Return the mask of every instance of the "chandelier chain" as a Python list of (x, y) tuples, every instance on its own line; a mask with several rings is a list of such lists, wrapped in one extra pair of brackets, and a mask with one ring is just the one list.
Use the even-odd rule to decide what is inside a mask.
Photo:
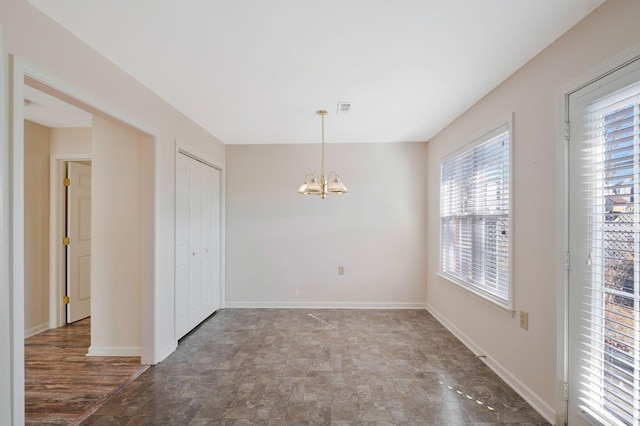
[(324, 146), (325, 144), (325, 125), (324, 127), (325, 114), (321, 114), (322, 122), (322, 146), (321, 151), (322, 149), (321, 164), (321, 172), (322, 176), (324, 176), (325, 168), (325, 164), (324, 166), (325, 160)]

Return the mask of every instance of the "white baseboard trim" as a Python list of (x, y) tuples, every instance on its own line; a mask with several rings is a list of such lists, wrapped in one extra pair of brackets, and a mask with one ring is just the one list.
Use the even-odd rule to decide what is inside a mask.
[(141, 356), (141, 347), (102, 347), (90, 346), (88, 350), (87, 356)]
[(255, 302), (251, 301), (237, 302), (226, 301), (224, 305), (227, 308), (273, 308), (296, 309), (419, 309), (423, 310), (426, 309), (426, 303), (415, 303), (371, 302)]
[(488, 354), (489, 353), (479, 346), (469, 338), (459, 329), (451, 323), (435, 309), (431, 305), (427, 304), (426, 310), (430, 313), (447, 329), (476, 355), (485, 355), (484, 361), (490, 369), (494, 372), (539, 413), (551, 424), (556, 424), (556, 413), (555, 409), (545, 402), (533, 391)]
[(28, 329), (27, 328), (24, 332), (24, 337), (25, 339), (33, 336), (49, 329), (50, 329), (49, 324), (48, 322), (36, 326)]

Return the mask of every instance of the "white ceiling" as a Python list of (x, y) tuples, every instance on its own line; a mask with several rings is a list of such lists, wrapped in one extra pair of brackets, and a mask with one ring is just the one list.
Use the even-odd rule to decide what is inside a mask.
[[(28, 0), (226, 144), (300, 143), (319, 142), (320, 120), (314, 111), (323, 108), (330, 112), (326, 122), (326, 142), (425, 142), (604, 1), (600, 0), (328, 0), (319, 3), (306, 0), (153, 0)], [(338, 101), (353, 102), (352, 113), (335, 116)]]
[(23, 90), (24, 104), (24, 116), (27, 120), (38, 123), (44, 126), (52, 128), (69, 127), (92, 127), (92, 114), (67, 103), (61, 100), (27, 85), (25, 85)]

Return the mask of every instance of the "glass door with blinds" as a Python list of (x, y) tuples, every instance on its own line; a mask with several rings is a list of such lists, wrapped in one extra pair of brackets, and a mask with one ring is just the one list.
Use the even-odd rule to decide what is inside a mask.
[(598, 80), (569, 96), (569, 170), (569, 240), (570, 260), (568, 303), (568, 424), (640, 425), (640, 141), (640, 60)]

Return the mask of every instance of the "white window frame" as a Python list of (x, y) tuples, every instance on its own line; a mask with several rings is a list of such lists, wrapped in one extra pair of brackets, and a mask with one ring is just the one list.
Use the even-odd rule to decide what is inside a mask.
[[(514, 229), (513, 224), (514, 199), (513, 182), (514, 178), (513, 161), (514, 144), (513, 125), (513, 114), (511, 113), (499, 120), (478, 136), (457, 150), (449, 154), (441, 159), (440, 180), (440, 243), (439, 270), (438, 275), (450, 282), (489, 302), (493, 305), (512, 313), (514, 312), (513, 256)], [(508, 226), (508, 295), (504, 298), (483, 289), (476, 284), (461, 277), (443, 270), (443, 222), (442, 201), (443, 195), (442, 166), (447, 162), (467, 154), (475, 148), (506, 132), (508, 132), (508, 151), (509, 177), (508, 188), (509, 194), (507, 220)]]

